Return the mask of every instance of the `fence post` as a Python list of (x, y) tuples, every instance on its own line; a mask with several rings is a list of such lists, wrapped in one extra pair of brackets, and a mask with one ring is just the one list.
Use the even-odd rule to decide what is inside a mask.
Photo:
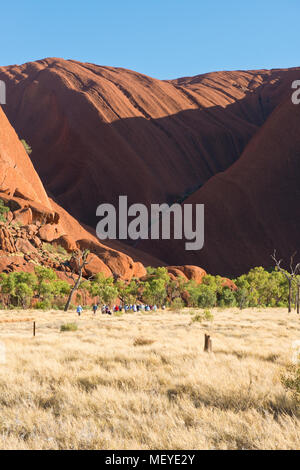
[(34, 320), (33, 325), (33, 335), (35, 338), (36, 332), (36, 323)]
[(210, 335), (205, 334), (204, 349), (205, 352), (212, 352), (212, 341), (210, 337)]

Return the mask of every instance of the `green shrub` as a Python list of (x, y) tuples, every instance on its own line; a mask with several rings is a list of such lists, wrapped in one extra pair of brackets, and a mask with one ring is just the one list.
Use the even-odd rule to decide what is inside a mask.
[(29, 144), (23, 139), (21, 139), (21, 143), (22, 143), (27, 154), (30, 155), (32, 152), (32, 150)]
[(234, 307), (236, 304), (236, 300), (235, 293), (227, 286), (225, 286), (218, 295), (218, 305), (222, 307)]
[(43, 242), (42, 247), (44, 251), (46, 251), (51, 254), (56, 254), (57, 252), (57, 251), (56, 247), (51, 244), (52, 243)]
[(202, 312), (200, 312), (195, 315), (192, 319), (192, 322), (199, 322), (201, 323), (203, 321), (213, 321), (214, 316), (213, 315), (209, 310), (205, 310)]
[(200, 308), (213, 307), (216, 305), (217, 298), (216, 293), (213, 289), (212, 287), (205, 285), (201, 285), (200, 284), (199, 289), (198, 305)]
[(63, 256), (67, 256), (68, 254), (66, 250), (61, 245), (57, 245), (56, 249), (57, 253), (63, 255)]
[(40, 301), (35, 304), (35, 307), (36, 309), (47, 310), (51, 309), (52, 306), (50, 301), (48, 300), (42, 300), (44, 301)]
[(5, 222), (6, 222), (6, 218), (5, 216), (9, 211), (10, 210), (9, 207), (5, 206), (4, 202), (1, 198), (0, 200), (0, 221)]
[(115, 313), (114, 311), (114, 316), (119, 317), (121, 317), (123, 314), (124, 313), (120, 311), (116, 311)]
[(178, 297), (179, 298), (176, 298), (171, 302), (170, 307), (173, 310), (177, 312), (184, 308), (184, 303), (182, 299)]
[(300, 402), (300, 367), (299, 365), (297, 366), (291, 366), (288, 370), (287, 375), (283, 376), (282, 379), (282, 383), (286, 389), (286, 390), (291, 392), (296, 400)]
[(241, 287), (237, 289), (235, 293), (236, 302), (237, 306), (241, 309), (247, 308), (249, 305), (248, 291), (245, 287)]
[(78, 325), (75, 323), (65, 323), (67, 324), (62, 324), (60, 328), (61, 333), (62, 332), (71, 331), (77, 331), (78, 329)]

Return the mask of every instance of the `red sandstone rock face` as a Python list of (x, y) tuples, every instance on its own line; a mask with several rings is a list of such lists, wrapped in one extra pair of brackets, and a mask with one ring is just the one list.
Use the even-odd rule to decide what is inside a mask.
[(222, 282), (222, 286), (225, 287), (229, 287), (232, 291), (236, 291), (238, 288), (236, 284), (231, 280), (227, 278), (223, 278)]
[(239, 158), (248, 142), (278, 104), (293, 79), (299, 78), (299, 70), (269, 70), (212, 73), (170, 81), (159, 81), (133, 71), (53, 58), (49, 58), (19, 66), (0, 67), (0, 78), (7, 83), (8, 95), (6, 113), (19, 134), (29, 142), (33, 149), (32, 160), (43, 182), (64, 208), (78, 219), (93, 226), (96, 222), (95, 211), (99, 204), (106, 201), (115, 203), (119, 194), (127, 194), (130, 202), (173, 202), (179, 197), (193, 192), (215, 174), (226, 169)]
[(276, 247), (280, 257), (288, 261), (292, 253), (299, 248), (300, 219), (299, 214), (300, 188), (300, 135), (299, 131), (300, 121), (300, 106), (293, 105), (289, 98), (277, 107), (259, 131), (250, 142), (237, 162), (225, 172), (216, 175), (186, 201), (188, 203), (205, 203), (205, 242), (203, 250), (190, 252), (186, 251), (183, 242), (179, 241), (152, 243), (147, 248), (156, 256), (170, 262), (175, 260), (180, 263), (191, 262), (204, 266), (206, 270), (212, 274), (219, 274), (231, 277), (238, 275), (257, 265), (272, 266), (271, 255)]
[[(32, 159), (45, 185), (64, 207), (79, 219), (95, 225), (95, 208), (102, 202), (116, 203), (119, 194), (128, 194), (129, 202), (173, 202), (180, 196), (192, 194), (186, 202), (206, 203), (205, 248), (198, 252), (186, 252), (182, 243), (168, 241), (140, 243), (137, 247), (167, 264), (197, 264), (214, 274), (237, 275), (256, 265), (270, 265), (269, 255), (275, 247), (287, 258), (296, 247), (299, 230), (299, 212), (295, 201), (299, 200), (299, 158), (299, 106), (289, 105), (292, 80), (299, 79), (300, 69), (261, 71), (220, 72), (168, 81), (159, 81), (131, 71), (55, 59), (46, 59), (34, 63), (0, 68), (0, 78), (7, 83), (8, 93), (6, 112), (21, 137), (26, 139), (33, 148)], [(100, 244), (95, 253), (116, 275), (131, 278), (135, 269), (132, 259)], [(60, 207), (51, 202), (49, 209), (64, 219), (59, 222), (75, 240), (91, 240), (96, 244), (94, 234), (88, 233)], [(13, 188), (8, 190), (18, 198), (23, 191), (14, 184), (16, 179), (9, 176)]]
[(187, 265), (183, 266), (168, 266), (167, 269), (173, 280), (173, 277), (183, 277), (185, 281), (192, 280), (193, 280), (200, 284), (202, 281), (203, 277), (207, 274), (206, 271), (201, 268), (197, 266)]
[(0, 249), (5, 252), (10, 253), (14, 253), (17, 251), (14, 240), (10, 233), (9, 232), (5, 227), (6, 226), (1, 226), (0, 229)]
[(270, 255), (275, 247), (286, 262), (293, 252), (299, 249), (300, 217), (299, 207), (300, 195), (300, 132), (300, 107), (293, 104), (289, 98), (277, 108), (248, 145), (239, 160), (223, 174), (217, 175), (192, 197), (189, 202), (203, 202), (206, 206), (206, 237), (205, 248), (194, 258), (211, 272), (236, 275), (254, 266), (261, 265), (272, 266)]
[(115, 250), (107, 248), (95, 241), (90, 239), (86, 239), (78, 240), (77, 243), (78, 247), (82, 250), (87, 249), (98, 256), (106, 265), (115, 276), (115, 277), (120, 278), (126, 280), (130, 280), (134, 277), (142, 277), (146, 274), (146, 270), (141, 269), (141, 263), (135, 262), (128, 256)]
[(77, 245), (75, 241), (72, 236), (66, 235), (62, 235), (62, 236), (58, 238), (53, 241), (53, 245), (58, 246), (60, 246), (65, 249), (68, 253), (72, 253), (74, 251), (78, 249)]
[(177, 267), (184, 273), (188, 280), (193, 280), (197, 282), (197, 283), (201, 283), (202, 281), (203, 276), (205, 276), (207, 274), (205, 270), (197, 266), (188, 265)]
[(99, 272), (103, 273), (105, 277), (110, 277), (113, 275), (112, 272), (104, 262), (94, 254), (89, 254), (88, 259), (87, 257), (88, 264), (85, 266), (84, 271), (84, 275), (87, 277), (93, 276)]
[(52, 241), (57, 239), (64, 234), (62, 233), (63, 231), (60, 225), (50, 224), (46, 224), (41, 227), (39, 231), (39, 235), (40, 239), (46, 242), (52, 242)]
[(25, 254), (29, 254), (36, 253), (37, 251), (36, 249), (28, 240), (19, 238), (21, 239), (18, 239), (15, 245), (17, 251)]
[(30, 207), (26, 207), (28, 208), (24, 208), (16, 211), (15, 210), (13, 220), (23, 225), (27, 225), (32, 223), (33, 219), (33, 216), (32, 211)]
[(0, 194), (3, 193), (10, 197), (11, 196), (22, 194), (24, 199), (30, 199), (38, 201), (50, 210), (50, 204), (48, 198), (41, 182), (16, 133), (8, 121), (1, 107), (0, 108), (0, 166), (1, 170), (0, 179)]
[(180, 268), (182, 267), (174, 266), (169, 266), (168, 265), (167, 270), (169, 274), (171, 279), (174, 280), (178, 278), (179, 277), (181, 277), (185, 280), (183, 281), (188, 281), (188, 279), (185, 275)]
[[(76, 241), (84, 239), (91, 247), (90, 262), (84, 273), (87, 277), (102, 271), (107, 276), (114, 276), (129, 280), (133, 275), (139, 277), (145, 273), (144, 267), (139, 263), (135, 263), (132, 258), (117, 251), (100, 244), (95, 236), (84, 228), (64, 210), (53, 201), (48, 198), (41, 182), (16, 134), (8, 122), (0, 107), (0, 197), (10, 209), (7, 218), (7, 225), (0, 223), (0, 247), (1, 253), (0, 271), (9, 272), (16, 270), (33, 272), (35, 262), (57, 269), (56, 263), (42, 249), (42, 241), (63, 246), (68, 252), (78, 248)], [(6, 256), (17, 252), (23, 254), (18, 256)]]
[(140, 278), (144, 277), (147, 273), (146, 269), (145, 268), (142, 263), (138, 262), (135, 262), (133, 268), (133, 277)]

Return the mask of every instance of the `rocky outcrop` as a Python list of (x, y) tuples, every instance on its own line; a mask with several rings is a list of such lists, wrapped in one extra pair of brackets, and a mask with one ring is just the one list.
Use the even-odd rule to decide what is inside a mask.
[(14, 253), (17, 251), (14, 240), (11, 234), (5, 227), (6, 226), (1, 226), (0, 229), (0, 249), (5, 252), (10, 253)]
[(225, 278), (223, 278), (221, 283), (223, 287), (228, 287), (230, 290), (235, 291), (239, 288), (237, 286), (231, 279)]
[[(91, 249), (89, 257), (89, 263), (84, 272), (86, 278), (101, 271), (105, 276), (113, 276), (128, 280), (133, 276), (144, 275), (144, 267), (139, 263), (135, 263), (132, 258), (117, 251), (100, 244), (96, 237), (82, 226), (64, 210), (47, 196), (42, 184), (30, 161), (23, 146), (0, 108), (0, 198), (10, 210), (6, 215), (6, 222), (0, 222), (0, 245), (1, 255), (0, 272), (10, 272), (14, 270), (23, 270), (32, 272), (36, 263), (58, 270), (62, 269), (58, 253), (55, 254), (55, 248), (61, 246), (69, 253), (81, 247), (80, 240), (84, 239)], [(53, 244), (53, 250), (46, 245)], [(7, 256), (16, 254), (18, 256)]]
[(206, 271), (201, 268), (197, 266), (187, 265), (183, 265), (185, 266), (168, 266), (167, 269), (169, 273), (176, 277), (181, 277), (185, 280), (193, 280), (198, 283), (202, 283), (202, 278), (207, 274)]
[(92, 277), (98, 273), (102, 273), (105, 277), (109, 277), (114, 276), (112, 272), (106, 264), (98, 257), (94, 254), (90, 253), (92, 254), (89, 254), (87, 260), (88, 264), (85, 266), (83, 275), (87, 277)]
[(41, 240), (45, 241), (46, 242), (51, 242), (58, 239), (63, 235), (62, 232), (63, 231), (59, 224), (46, 224), (41, 227), (38, 234)]
[(190, 262), (198, 264), (212, 274), (218, 274), (228, 277), (235, 277), (255, 266), (271, 267), (273, 264), (270, 256), (276, 248), (279, 255), (287, 264), (292, 253), (299, 249), (300, 218), (299, 213), (300, 189), (299, 185), (300, 177), (300, 136), (299, 132), (300, 108), (288, 100), (279, 105), (248, 145), (238, 161), (225, 172), (219, 174), (212, 178), (199, 190), (185, 201), (194, 204), (201, 203), (205, 205), (205, 241), (203, 250), (190, 252), (185, 250), (184, 241), (175, 240), (149, 243), (148, 249), (156, 256), (170, 262), (175, 260), (180, 263)]
[(146, 270), (142, 270), (139, 262), (137, 263), (133, 261), (130, 257), (124, 254), (117, 251), (111, 249), (105, 248), (98, 243), (89, 239), (84, 239), (76, 241), (78, 246), (81, 250), (87, 249), (91, 251), (90, 252), (95, 254), (103, 261), (113, 274), (115, 278), (120, 278), (125, 280), (129, 280), (133, 277), (140, 277), (145, 276)]
[(202, 281), (203, 277), (207, 274), (205, 270), (197, 266), (187, 265), (183, 265), (185, 266), (168, 266), (167, 269), (169, 273), (170, 274), (176, 278), (181, 277), (186, 281), (190, 280), (194, 280), (196, 282), (200, 284)]
[(180, 277), (184, 279), (184, 281), (188, 281), (188, 279), (181, 269), (177, 266), (169, 266), (168, 265), (167, 270), (171, 279), (174, 280)]
[(205, 276), (207, 274), (205, 270), (197, 266), (188, 265), (184, 265), (184, 266), (177, 267), (184, 273), (188, 280), (193, 280), (197, 282), (197, 283), (201, 283), (202, 281), (203, 276)]
[(63, 235), (58, 238), (53, 240), (53, 245), (57, 247), (60, 246), (64, 249), (69, 253), (73, 253), (72, 252), (77, 250), (79, 248), (78, 247), (74, 239), (69, 235)]
[[(141, 251), (150, 256), (155, 266), (160, 259), (164, 265), (199, 265), (209, 272), (226, 276), (238, 275), (255, 265), (270, 265), (270, 254), (275, 247), (286, 260), (298, 246), (299, 222), (298, 210), (299, 190), (299, 107), (291, 104), (291, 83), (299, 78), (300, 68), (212, 73), (163, 82), (128, 70), (52, 58), (18, 66), (0, 67), (0, 79), (6, 82), (8, 95), (6, 113), (18, 132), (33, 147), (32, 160), (43, 182), (57, 202), (48, 198), (42, 185), (20, 143), (12, 153), (16, 134), (2, 118), (4, 131), (0, 132), (0, 154), (3, 174), (0, 186), (1, 194), (10, 201), (11, 217), (21, 218), (29, 224), (31, 210), (33, 223), (61, 225), (62, 231), (58, 237), (70, 235), (78, 246), (83, 245), (92, 247), (93, 252), (115, 276), (130, 279), (139, 268), (134, 263), (142, 260)], [(77, 222), (66, 210), (78, 219), (95, 227), (95, 208), (102, 202), (117, 204), (120, 194), (128, 194), (128, 203), (184, 202), (205, 204), (205, 245), (202, 251), (186, 252), (183, 241), (144, 241), (124, 250), (116, 243), (99, 243), (93, 231)]]
[(92, 226), (96, 223), (96, 208), (102, 201), (116, 204), (118, 195), (127, 194), (129, 203), (173, 202), (194, 192), (213, 176), (229, 168), (240, 156), (250, 140), (290, 89), (291, 81), (299, 78), (299, 69), (218, 72), (168, 81), (162, 81), (128, 70), (54, 58), (49, 58), (19, 66), (0, 67), (0, 78), (6, 82), (8, 98), (5, 111), (20, 135), (29, 142), (33, 150), (31, 157), (42, 181), (65, 209), (78, 219)]
[(140, 278), (144, 277), (147, 273), (146, 269), (145, 268), (142, 263), (139, 262), (135, 262), (133, 266), (133, 277), (138, 278)]
[(37, 249), (31, 244), (29, 240), (23, 239), (21, 238), (17, 240), (15, 244), (16, 249), (18, 252), (22, 252), (23, 254), (32, 255), (33, 253), (37, 253)]

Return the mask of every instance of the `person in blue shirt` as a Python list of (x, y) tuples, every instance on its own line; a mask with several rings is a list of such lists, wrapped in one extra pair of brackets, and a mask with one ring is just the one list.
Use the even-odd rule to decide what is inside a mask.
[(95, 303), (93, 306), (93, 312), (95, 316), (98, 308), (98, 304)]
[(81, 305), (78, 305), (77, 310), (78, 316), (80, 316), (82, 311), (83, 311), (83, 309)]

